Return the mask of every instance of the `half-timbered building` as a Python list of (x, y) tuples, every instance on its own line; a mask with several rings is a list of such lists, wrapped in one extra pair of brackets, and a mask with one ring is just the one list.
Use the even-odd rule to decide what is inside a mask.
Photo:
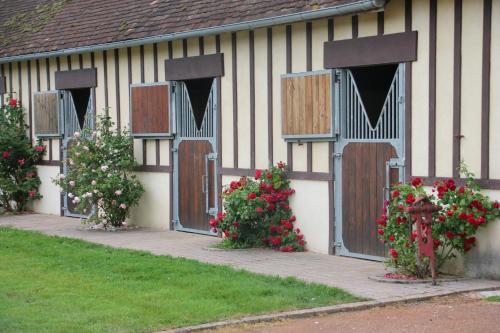
[[(221, 209), (220, 188), (236, 177), (250, 175), (282, 160), (287, 163), (296, 193), (291, 203), (311, 251), (379, 260), (385, 250), (377, 239), (375, 222), (391, 182), (421, 176), (427, 184), (446, 177), (460, 178), (456, 168), (463, 159), (493, 199), (500, 199), (500, 110), (500, 0), (253, 0), (174, 0), (0, 0), (0, 90), (2, 102), (8, 95), (19, 99), (27, 111), (31, 139), (43, 138), (48, 152), (38, 168), (43, 198), (34, 205), (35, 212), (79, 216), (50, 180), (64, 170), (64, 157), (69, 138), (75, 131), (94, 126), (96, 115), (108, 114), (119, 127), (129, 127), (134, 138), (134, 154), (140, 165), (136, 172), (146, 191), (130, 221), (135, 225), (210, 234), (208, 219)], [(500, 276), (500, 226), (497, 222), (481, 232), (479, 244), (464, 265), (470, 274)]]

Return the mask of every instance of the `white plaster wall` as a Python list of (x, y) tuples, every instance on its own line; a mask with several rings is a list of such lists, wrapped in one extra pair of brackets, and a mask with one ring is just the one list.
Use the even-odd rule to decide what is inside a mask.
[(38, 175), (41, 181), (41, 184), (39, 188), (39, 193), (44, 197), (40, 200), (38, 200), (33, 203), (33, 211), (39, 213), (59, 215), (61, 207), (60, 204), (60, 192), (57, 186), (52, 183), (52, 178), (55, 178), (59, 173), (59, 167), (51, 166), (38, 166), (37, 169)]
[(453, 70), (454, 42), (452, 37), (454, 34), (454, 25), (449, 23), (454, 21), (454, 0), (442, 0), (437, 2), (437, 20), (436, 43), (436, 176), (441, 177), (450, 177), (453, 173), (452, 149), (453, 143)]
[(422, 176), (428, 175), (428, 145), (429, 139), (428, 135), (429, 123), (429, 28), (429, 0), (422, 0), (417, 2), (413, 2), (413, 30), (418, 30), (418, 40), (417, 61), (412, 63), (412, 132), (411, 138), (412, 144), (412, 174)]
[[(405, 29), (405, 0), (392, 0), (385, 6), (384, 13), (384, 33), (387, 34), (403, 32)], [(421, 0), (413, 1), (412, 0), (412, 4), (418, 6), (418, 4)], [(413, 19), (417, 15), (415, 11), (413, 11)], [(420, 39), (420, 33), (419, 36)]]
[(360, 13), (358, 16), (358, 33), (359, 37), (362, 37), (373, 36), (377, 35), (378, 30), (377, 23), (377, 13), (375, 12), (368, 12), (364, 13)]
[(234, 158), (233, 123), (233, 115), (232, 70), (232, 56), (231, 35), (227, 33), (221, 35), (221, 52), (224, 53), (224, 75), (221, 79), (221, 115), (222, 137), (222, 163), (223, 167), (234, 167)]
[(460, 155), (472, 172), (478, 176), (480, 175), (481, 161), (481, 115), (482, 67), (482, 25), (483, 2), (474, 0), (465, 0), (463, 3), (462, 26), (462, 63), (461, 108), (461, 133), (464, 137), (461, 141), (461, 148)]
[(500, 117), (500, 43), (495, 41), (500, 41), (500, 1), (493, 1), (492, 14), (491, 60), (490, 102), (490, 177), (496, 179), (500, 179), (500, 145), (498, 144), (500, 141), (500, 130), (499, 132)]
[(295, 189), (296, 193), (291, 198), (290, 205), (297, 220), (295, 224), (302, 231), (307, 242), (306, 248), (311, 251), (328, 254), (329, 222), (328, 183), (319, 181), (291, 180), (291, 187)]
[(145, 191), (140, 200), (139, 205), (133, 208), (130, 220), (131, 224), (143, 227), (147, 227), (164, 230), (169, 229), (170, 223), (170, 173), (162, 173), (140, 172), (141, 173), (136, 173), (138, 180), (143, 184)]
[(273, 70), (273, 131), (273, 165), (280, 161), (287, 161), (287, 146), (281, 136), (281, 75), (286, 73), (286, 39), (285, 26), (278, 26), (273, 28), (272, 54)]
[(255, 160), (256, 168), (267, 168), (269, 163), (268, 158), (268, 107), (267, 103), (268, 93), (267, 70), (267, 28), (255, 30), (254, 38), (255, 60)]

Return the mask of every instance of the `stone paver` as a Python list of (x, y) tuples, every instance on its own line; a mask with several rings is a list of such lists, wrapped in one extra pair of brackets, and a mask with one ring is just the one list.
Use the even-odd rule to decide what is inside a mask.
[(394, 284), (377, 282), (368, 279), (369, 276), (381, 275), (385, 272), (383, 263), (350, 258), (327, 255), (310, 252), (298, 253), (284, 253), (263, 249), (223, 251), (207, 249), (212, 245), (218, 242), (217, 238), (193, 234), (170, 231), (156, 231), (144, 229), (129, 231), (108, 232), (87, 230), (75, 219), (43, 214), (0, 217), (0, 225), (30, 230), (36, 230), (46, 234), (75, 238), (119, 248), (124, 248), (148, 251), (154, 254), (188, 258), (214, 264), (223, 264), (258, 273), (284, 276), (293, 276), (306, 281), (320, 283), (341, 288), (359, 296), (379, 301), (399, 299), (408, 299), (425, 296), (474, 290), (480, 290), (500, 288), (500, 281), (478, 279), (453, 282), (444, 282), (435, 287), (429, 284)]

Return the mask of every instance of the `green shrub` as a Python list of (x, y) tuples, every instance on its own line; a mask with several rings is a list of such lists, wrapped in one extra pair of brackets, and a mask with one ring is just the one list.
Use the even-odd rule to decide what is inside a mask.
[(110, 225), (117, 227), (122, 225), (130, 214), (130, 208), (136, 205), (144, 191), (143, 187), (134, 175), (129, 174), (136, 165), (133, 154), (133, 141), (126, 130), (112, 130), (113, 124), (109, 117), (100, 117), (97, 126), (97, 130), (93, 132), (89, 129), (85, 129), (82, 133), (75, 132), (68, 150), (68, 169), (66, 175), (62, 174), (53, 180), (76, 206), (77, 210), (83, 214), (88, 213), (88, 207), (95, 206), (95, 213), (86, 222), (102, 223), (106, 228)]
[(24, 109), (16, 99), (8, 99), (6, 104), (0, 107), (0, 205), (7, 212), (15, 213), (25, 211), (29, 202), (39, 199), (43, 197), (37, 192), (40, 185), (40, 180), (37, 174), (36, 163), (40, 161), (45, 152), (45, 148), (40, 141), (34, 148), (27, 134), (28, 127), (25, 123), (24, 116)]
[(219, 213), (217, 218), (210, 221), (214, 232), (221, 232), (228, 246), (237, 248), (267, 246), (284, 252), (303, 251), (305, 246), (303, 236), (298, 228), (294, 228), (295, 218), (289, 204), (289, 197), (295, 193), (290, 184), (284, 164), (280, 162), (268, 170), (256, 170), (255, 180), (244, 176), (238, 181), (234, 181), (224, 188), (223, 192), (224, 204), (224, 213)]

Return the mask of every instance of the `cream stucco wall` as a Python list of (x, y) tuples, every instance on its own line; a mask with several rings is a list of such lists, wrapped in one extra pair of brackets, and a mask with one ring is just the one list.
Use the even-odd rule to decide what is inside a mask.
[(500, 179), (500, 145), (498, 144), (500, 141), (500, 132), (499, 128), (500, 120), (500, 57), (500, 43), (492, 41), (500, 41), (500, 1), (493, 1), (492, 14), (492, 33), (491, 38), (492, 42), (491, 47), (491, 78), (493, 78), (490, 83), (490, 149), (489, 153), (490, 159), (490, 177), (496, 179)]
[(170, 175), (167, 173), (162, 173), (142, 172), (140, 173), (136, 173), (138, 180), (143, 184), (145, 191), (138, 205), (132, 209), (130, 221), (131, 224), (143, 227), (148, 227), (165, 230), (170, 228), (170, 180)]
[(38, 175), (41, 181), (41, 184), (39, 188), (39, 193), (44, 197), (40, 200), (38, 200), (33, 203), (33, 211), (39, 213), (59, 215), (61, 210), (60, 201), (60, 192), (58, 187), (52, 183), (52, 178), (56, 178), (59, 173), (59, 167), (49, 166), (38, 166), (37, 169)]
[(328, 253), (329, 227), (329, 217), (328, 182), (316, 181), (312, 181), (292, 180), (291, 185), (296, 191), (295, 195), (291, 198), (290, 203), (292, 209), (297, 219), (296, 226), (301, 229), (307, 242), (306, 246), (308, 250), (321, 253)]

